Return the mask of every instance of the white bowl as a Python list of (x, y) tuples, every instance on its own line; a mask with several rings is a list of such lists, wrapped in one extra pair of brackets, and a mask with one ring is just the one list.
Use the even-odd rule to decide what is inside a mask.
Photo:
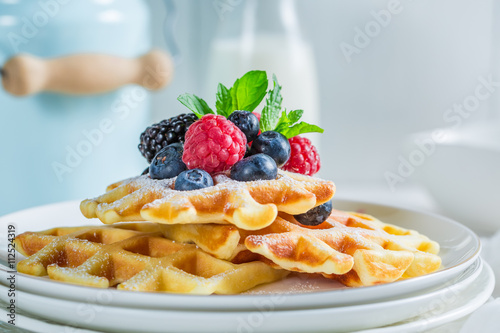
[[(492, 233), (500, 229), (500, 127), (485, 126), (481, 127), (474, 127), (453, 131), (445, 131), (444, 138), (436, 140), (434, 132), (420, 133), (412, 136), (404, 146), (408, 157), (417, 150), (422, 151), (425, 160), (419, 165), (414, 165), (416, 179), (427, 188), (444, 213), (456, 220), (465, 224), (475, 231), (481, 234)], [(420, 147), (414, 142), (423, 142), (425, 139), (427, 143), (426, 149), (421, 143)], [(433, 140), (434, 146), (430, 143), (429, 139)]]

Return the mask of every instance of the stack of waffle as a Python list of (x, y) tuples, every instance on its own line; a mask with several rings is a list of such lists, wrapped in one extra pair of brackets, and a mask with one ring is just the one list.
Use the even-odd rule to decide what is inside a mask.
[(214, 176), (215, 186), (191, 191), (177, 191), (172, 188), (176, 179), (154, 180), (147, 175), (126, 180), (109, 186), (106, 193), (96, 198), (81, 202), (81, 211), (87, 218), (98, 218), (106, 225), (97, 227), (57, 228), (39, 232), (28, 232), (18, 236), (15, 241), (17, 250), (29, 257), (18, 264), (18, 272), (41, 276), (48, 275), (51, 279), (100, 288), (115, 287), (122, 290), (153, 291), (198, 294), (234, 294), (243, 292), (260, 284), (273, 282), (282, 279), (290, 272), (321, 275), (329, 279), (335, 279), (348, 286), (368, 286), (426, 274), (440, 268), (439, 245), (417, 232), (381, 222), (371, 216), (334, 210), (326, 221), (315, 227), (302, 226), (292, 215), (301, 214), (332, 199), (336, 188), (332, 182), (280, 170), (277, 180), (264, 181), (236, 182), (223, 173)]

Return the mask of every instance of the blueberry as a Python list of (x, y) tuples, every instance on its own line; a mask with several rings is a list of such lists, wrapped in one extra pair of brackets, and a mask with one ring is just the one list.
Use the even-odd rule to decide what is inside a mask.
[(149, 172), (150, 167), (147, 167), (142, 173), (141, 175), (147, 175)]
[(149, 170), (150, 177), (153, 179), (163, 179), (172, 178), (176, 176), (183, 171), (187, 169), (186, 164), (182, 161), (183, 149), (182, 144), (178, 143), (174, 143), (163, 148), (156, 154), (151, 163)]
[(304, 225), (313, 226), (319, 225), (325, 221), (330, 215), (332, 211), (332, 201), (328, 201), (328, 202), (313, 208), (305, 213), (296, 215), (294, 215), (295, 219), (300, 223)]
[(274, 159), (278, 167), (283, 166), (288, 160), (290, 156), (291, 152), (291, 148), (289, 143), (286, 137), (280, 133), (273, 131), (267, 131), (262, 133), (253, 141), (252, 146), (250, 152), (251, 155), (262, 153), (268, 155)]
[(201, 169), (193, 169), (181, 172), (177, 177), (175, 181), (175, 187), (174, 185), (175, 190), (184, 191), (194, 190), (208, 187), (214, 185), (213, 180), (209, 173)]
[(228, 119), (240, 129), (246, 136), (247, 142), (251, 142), (257, 137), (260, 127), (258, 118), (252, 112), (238, 110), (231, 113)]
[(274, 160), (270, 156), (263, 154), (257, 154), (243, 159), (239, 161), (233, 165), (230, 171), (230, 178), (235, 180), (242, 181), (269, 180), (276, 179), (277, 175), (277, 166)]

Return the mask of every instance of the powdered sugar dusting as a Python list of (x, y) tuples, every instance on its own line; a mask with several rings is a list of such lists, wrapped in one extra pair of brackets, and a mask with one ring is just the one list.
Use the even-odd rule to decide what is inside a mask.
[[(133, 197), (134, 193), (140, 190), (142, 194), (149, 193), (154, 193), (158, 199), (150, 201), (146, 207), (156, 207), (166, 202), (178, 200), (183, 200), (196, 197), (206, 197), (208, 201), (212, 197), (223, 191), (227, 191), (237, 193), (244, 189), (250, 190), (269, 186), (292, 189), (302, 189), (306, 183), (326, 183), (328, 182), (317, 178), (301, 175), (279, 170), (276, 180), (261, 180), (245, 182), (237, 181), (230, 178), (228, 171), (217, 174), (213, 176), (215, 186), (189, 191), (178, 191), (174, 189), (176, 177), (163, 180), (151, 179), (149, 175), (144, 175), (128, 179), (122, 182), (115, 190), (122, 188), (129, 188), (134, 189), (132, 193), (126, 195), (122, 198), (111, 202), (106, 202), (106, 208), (119, 210), (123, 204), (130, 205), (138, 202), (142, 199), (143, 195), (137, 195), (137, 199)], [(101, 202), (100, 197), (93, 199), (97, 202)]]

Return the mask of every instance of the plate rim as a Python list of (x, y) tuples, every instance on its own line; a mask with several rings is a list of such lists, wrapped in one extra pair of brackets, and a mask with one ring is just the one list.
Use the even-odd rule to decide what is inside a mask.
[[(436, 297), (452, 290), (453, 287), (459, 289), (466, 288), (480, 277), (481, 273), (486, 275), (488, 284), (488, 288), (482, 288), (482, 295), (486, 301), (494, 287), (495, 279), (490, 266), (484, 261), (479, 275), (465, 287), (463, 286), (459, 287), (455, 284), (441, 289), (429, 294), (419, 295), (409, 299), (404, 298), (395, 300), (391, 300), (384, 302), (383, 306), (389, 307), (390, 306), (394, 307), (403, 303), (408, 302), (413, 303), (417, 300), (421, 302), (435, 299), (437, 299), (432, 296)], [(358, 305), (350, 307), (334, 308), (312, 309), (302, 309), (286, 311), (272, 312), (280, 315), (281, 319), (286, 316), (295, 315), (300, 312), (303, 316), (308, 315), (315, 311), (315, 316), (321, 316), (332, 315), (332, 311), (339, 315), (346, 314), (346, 311), (368, 311), (374, 307), (380, 307), (381, 303)], [(216, 311), (199, 311), (206, 316), (215, 316), (221, 318), (225, 316), (249, 316), (257, 311), (246, 311), (231, 313)], [(167, 310), (176, 314), (183, 313), (183, 315), (195, 316), (197, 312), (189, 311), (177, 311)], [(415, 313), (424, 314), (427, 312), (414, 309), (402, 316), (408, 318), (409, 313)], [(79, 302), (57, 299), (52, 301), (58, 301), (66, 304), (71, 303), (77, 303)], [(99, 328), (95, 328), (96, 324), (93, 326), (86, 326), (85, 328), (101, 330), (104, 329), (109, 329), (102, 326)], [(117, 311), (124, 308), (110, 306), (110, 311)], [(46, 297), (27, 293), (31, 296), (41, 299)], [(72, 323), (62, 323), (60, 318), (57, 319), (61, 325), (68, 325)], [(155, 314), (159, 314), (165, 310), (154, 310)], [(27, 310), (23, 312), (33, 315), (33, 311)], [(147, 309), (132, 309), (128, 308), (132, 311), (138, 310), (147, 311)], [(401, 319), (392, 323), (396, 323), (407, 319)], [(0, 290), (8, 287), (0, 286)], [(51, 316), (48, 320), (55, 320)], [(385, 307), (383, 310), (378, 311), (388, 311)], [(180, 328), (173, 327), (176, 331)], [(185, 327), (180, 330), (186, 331)], [(379, 327), (372, 327), (373, 330)], [(34, 314), (36, 316), (41, 316), (38, 314)], [(369, 330), (368, 327), (363, 330)]]

